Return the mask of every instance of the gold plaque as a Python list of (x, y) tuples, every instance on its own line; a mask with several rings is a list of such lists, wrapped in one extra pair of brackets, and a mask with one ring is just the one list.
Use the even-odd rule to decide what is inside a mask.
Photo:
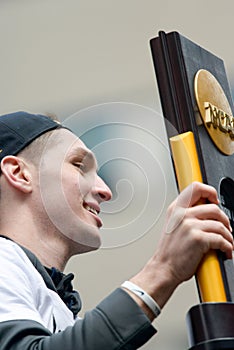
[(234, 118), (232, 115), (232, 111), (226, 96), (222, 88), (219, 83), (216, 79), (209, 71), (201, 69), (196, 73), (194, 84), (195, 94), (200, 113), (203, 120), (205, 126), (211, 138), (219, 150), (223, 153), (227, 155), (232, 155), (234, 152)]

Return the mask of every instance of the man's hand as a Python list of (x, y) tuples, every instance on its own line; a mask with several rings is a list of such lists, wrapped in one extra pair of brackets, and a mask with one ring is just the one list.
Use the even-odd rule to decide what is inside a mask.
[[(195, 182), (184, 190), (168, 208), (167, 214), (162, 236), (160, 240), (156, 251), (154, 255), (141, 271), (130, 280), (138, 285), (154, 298), (162, 308), (177, 286), (184, 281), (188, 280), (195, 274), (196, 270), (204, 255), (211, 249), (218, 249), (225, 253), (228, 258), (232, 259), (233, 241), (232, 230), (228, 218), (225, 214), (218, 206), (218, 198), (216, 190), (212, 187), (204, 184)], [(204, 202), (208, 204), (199, 204)]]

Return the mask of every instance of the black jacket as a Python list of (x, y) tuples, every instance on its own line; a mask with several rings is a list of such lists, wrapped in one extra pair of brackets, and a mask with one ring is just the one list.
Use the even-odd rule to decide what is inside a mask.
[[(84, 318), (76, 320), (73, 326), (69, 326), (63, 331), (56, 333), (52, 333), (40, 323), (32, 320), (9, 320), (4, 322), (0, 322), (0, 349), (5, 350), (95, 350), (137, 349), (151, 338), (157, 332), (151, 324), (149, 320), (142, 310), (126, 292), (120, 288), (118, 288), (93, 309), (85, 314)], [(48, 272), (41, 264), (34, 254), (22, 247), (25, 252), (37, 271), (41, 274), (47, 287), (56, 291), (56, 287)]]

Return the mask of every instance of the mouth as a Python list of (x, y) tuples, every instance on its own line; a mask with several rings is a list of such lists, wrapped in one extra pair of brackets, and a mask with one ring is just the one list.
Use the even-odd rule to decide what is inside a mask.
[(98, 215), (100, 211), (99, 211), (93, 207), (85, 203), (84, 205), (85, 209), (94, 214), (94, 215)]
[(88, 211), (94, 216), (97, 223), (98, 227), (101, 227), (102, 226), (102, 222), (100, 218), (98, 216), (99, 212), (100, 214), (100, 209), (98, 207), (91, 204), (84, 203), (84, 208)]

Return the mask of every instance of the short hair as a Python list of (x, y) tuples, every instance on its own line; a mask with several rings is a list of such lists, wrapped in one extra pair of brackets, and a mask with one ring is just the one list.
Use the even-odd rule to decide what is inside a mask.
[[(51, 130), (46, 132), (34, 140), (21, 151), (16, 155), (20, 157), (21, 157), (36, 166), (39, 166), (40, 161), (44, 150), (47, 143), (52, 134), (56, 133), (56, 131), (61, 129), (54, 129), (56, 130)], [(55, 142), (55, 138), (53, 141)]]
[(5, 156), (10, 155), (16, 155), (30, 144), (30, 143), (43, 134), (51, 130), (52, 130), (64, 127), (57, 121), (48, 116), (39, 114), (32, 114), (24, 111), (16, 112), (0, 116), (0, 160), (2, 160)]

